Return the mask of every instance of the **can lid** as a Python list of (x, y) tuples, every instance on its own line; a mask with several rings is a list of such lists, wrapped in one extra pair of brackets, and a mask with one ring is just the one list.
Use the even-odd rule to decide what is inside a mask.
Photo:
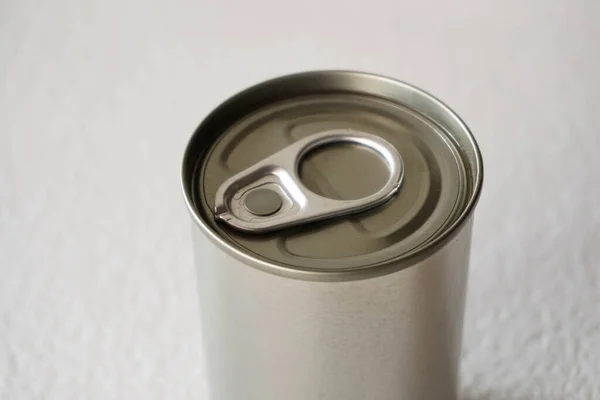
[(478, 197), (482, 181), (482, 166), (478, 148), (468, 129), (453, 112), (436, 99), (412, 86), (386, 78), (363, 73), (326, 71), (291, 75), (260, 84), (241, 93), (222, 105), (203, 122), (190, 142), (184, 162), (183, 182), (189, 207), (208, 236), (235, 255), (274, 272), (318, 278), (388, 271), (401, 268), (432, 250), (466, 220)]

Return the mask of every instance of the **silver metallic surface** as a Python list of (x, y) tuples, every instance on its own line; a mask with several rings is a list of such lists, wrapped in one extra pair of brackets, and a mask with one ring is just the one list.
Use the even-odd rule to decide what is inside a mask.
[(206, 239), (199, 230), (194, 229), (194, 245), (196, 253), (201, 310), (201, 322), (210, 396), (209, 400), (451, 400), (457, 399), (458, 373), (471, 232), (469, 221), (457, 236), (438, 252), (410, 268), (370, 279), (327, 283), (286, 278), (254, 268), (255, 262), (243, 261), (223, 251)]
[[(383, 203), (396, 193), (402, 182), (403, 174), (402, 160), (396, 148), (380, 137), (363, 132), (351, 130), (324, 131), (300, 140), (228, 179), (218, 189), (215, 202), (215, 217), (238, 229), (249, 232), (267, 232), (279, 229), (367, 210)], [(353, 200), (338, 200), (325, 197), (308, 190), (301, 181), (298, 172), (304, 156), (322, 146), (347, 142), (355, 143), (374, 150), (384, 159), (389, 170), (389, 176), (384, 186), (374, 193), (362, 198)], [(257, 187), (278, 193), (283, 202), (278, 212), (267, 213), (260, 215), (254, 213), (245, 206), (247, 199)]]
[(269, 216), (279, 211), (283, 204), (283, 200), (279, 194), (273, 190), (261, 188), (258, 188), (249, 190), (243, 201), (245, 209), (252, 214), (258, 216)]
[[(343, 281), (383, 275), (409, 267), (437, 252), (462, 229), (478, 201), (483, 180), (483, 165), (476, 141), (463, 121), (446, 105), (431, 95), (411, 85), (389, 78), (366, 73), (346, 71), (315, 71), (280, 77), (253, 86), (228, 99), (207, 116), (190, 139), (183, 158), (182, 183), (187, 205), (198, 228), (217, 246), (236, 257), (267, 272), (300, 279), (323, 281)], [(404, 180), (399, 194), (373, 212), (366, 212), (310, 225), (310, 229), (283, 229), (275, 235), (247, 235), (216, 222), (214, 216), (214, 200), (217, 189), (228, 178), (294, 142), (320, 130), (349, 128), (376, 133), (400, 149), (404, 165)], [(307, 174), (324, 195), (335, 198), (336, 191), (347, 199), (363, 197), (363, 191), (381, 172), (370, 161), (360, 168), (342, 153), (336, 153), (335, 161), (353, 174), (333, 175), (321, 173), (323, 157), (316, 163), (309, 163)]]
[[(384, 77), (356, 72), (325, 71), (304, 73), (275, 79), (255, 86), (229, 99), (208, 116), (193, 136), (184, 156), (182, 176), (186, 201), (194, 220), (193, 238), (201, 304), (201, 318), (210, 400), (456, 400), (473, 215), (483, 181), (482, 159), (476, 143), (464, 122), (443, 103), (413, 86)], [(340, 129), (342, 124), (383, 137), (402, 154), (403, 172), (402, 188), (386, 203), (366, 212), (264, 234), (247, 234), (215, 221), (213, 200), (223, 182), (282, 149), (318, 131)], [(327, 195), (343, 194), (335, 199), (354, 199), (380, 177), (375, 163), (367, 162), (359, 172), (344, 150), (317, 159), (302, 178)], [(324, 176), (323, 171), (341, 164), (344, 168), (333, 176)], [(286, 135), (271, 134), (273, 125), (286, 125)], [(331, 191), (331, 183), (341, 184)], [(256, 188), (250, 179), (244, 183)]]

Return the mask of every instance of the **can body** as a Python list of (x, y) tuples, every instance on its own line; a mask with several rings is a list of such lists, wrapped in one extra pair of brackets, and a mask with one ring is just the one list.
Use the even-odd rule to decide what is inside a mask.
[(409, 268), (388, 275), (362, 280), (332, 283), (296, 280), (270, 274), (249, 266), (219, 249), (194, 227), (194, 242), (201, 300), (201, 319), (211, 400), (282, 400), (340, 400), (455, 399), (457, 394), (458, 373), (472, 221), (450, 242), (430, 257)]
[[(425, 94), (422, 100), (410, 93), (403, 97), (419, 106), (427, 100), (432, 102), (418, 117), (436, 122), (427, 126), (443, 132), (466, 130), (449, 139), (420, 134), (408, 145), (392, 141), (396, 131), (383, 118), (393, 112), (387, 110), (375, 119), (360, 113), (375, 106), (361, 104), (363, 100), (329, 97), (326, 105), (319, 103), (317, 108), (339, 116), (338, 104), (348, 101), (363, 107), (342, 119), (384, 132), (405, 158), (396, 174), (400, 194), (366, 213), (345, 216), (335, 206), (350, 208), (351, 203), (325, 203), (343, 217), (307, 226), (297, 221), (305, 210), (318, 216), (319, 197), (296, 197), (314, 205), (316, 210), (297, 207), (295, 193), (288, 200), (285, 187), (295, 175), (272, 183), (266, 175), (282, 176), (284, 167), (266, 169), (265, 165), (276, 164), (276, 157), (244, 171), (255, 180), (259, 171), (267, 171), (253, 188), (239, 171), (249, 166), (241, 162), (247, 153), (236, 153), (233, 143), (248, 141), (253, 135), (243, 123), (235, 125), (226, 118), (241, 119), (240, 106), (231, 100), (209, 117), (211, 130), (201, 126), (197, 132), (241, 129), (244, 133), (229, 142), (216, 134), (213, 147), (194, 152), (200, 142), (189, 146), (184, 164), (184, 191), (194, 218), (193, 240), (200, 298), (201, 322), (210, 400), (387, 400), (456, 399), (474, 206), (483, 180), (478, 148), (459, 119)], [(306, 87), (301, 82), (330, 81), (336, 90), (349, 88), (350, 95), (369, 88), (393, 101), (388, 89), (397, 84), (363, 75), (315, 74), (272, 81), (263, 93), (260, 85), (240, 95), (239, 104), (250, 104), (248, 125), (261, 134), (256, 118), (272, 102), (276, 104), (275, 115), (284, 120), (287, 105), (279, 105), (281, 98), (269, 99), (274, 88)], [(273, 198), (254, 198), (245, 209), (243, 201), (256, 187), (273, 189), (276, 203), (269, 203)], [(269, 230), (270, 215), (298, 212), (299, 217), (273, 219), (272, 231), (252, 236), (253, 226)], [(304, 139), (290, 138), (299, 123), (288, 129), (290, 147), (280, 153), (283, 166), (295, 142), (299, 147)], [(316, 123), (312, 120), (301, 127), (300, 134), (333, 141), (331, 131), (311, 136), (306, 133)], [(310, 113), (297, 117), (308, 104), (304, 99), (293, 105), (293, 118), (304, 121)], [(351, 190), (369, 180), (369, 171), (364, 178), (344, 178)], [(231, 213), (224, 217), (225, 229), (216, 221), (228, 206)], [(210, 189), (210, 179), (217, 179), (225, 189)], [(211, 153), (224, 168), (210, 168)], [(435, 155), (446, 144), (451, 149), (445, 157)], [(368, 143), (369, 135), (355, 135), (356, 142)], [(269, 148), (266, 155), (284, 146), (275, 141)], [(315, 161), (321, 168), (337, 155), (333, 153), (324, 161)], [(456, 160), (456, 175), (444, 173)], [(317, 186), (329, 188), (335, 185), (325, 184), (317, 173)], [(343, 185), (327, 195), (331, 197), (344, 192)], [(216, 193), (216, 205), (204, 203)], [(412, 237), (417, 245), (402, 248)], [(237, 222), (244, 232), (230, 228)], [(413, 122), (410, 128), (425, 130)], [(331, 87), (322, 92), (330, 97)], [(360, 169), (370, 171), (367, 163)], [(216, 156), (221, 145), (225, 150)], [(377, 103), (383, 109), (389, 105)]]

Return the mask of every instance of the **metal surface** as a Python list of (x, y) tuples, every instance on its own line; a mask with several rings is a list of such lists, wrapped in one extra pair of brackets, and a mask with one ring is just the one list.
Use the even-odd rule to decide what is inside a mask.
[(276, 191), (262, 188), (251, 189), (244, 198), (243, 203), (247, 211), (256, 216), (268, 216), (273, 214), (280, 210), (283, 204), (283, 201), (281, 197)]
[[(445, 104), (413, 86), (380, 76), (355, 72), (325, 71), (286, 76), (256, 85), (229, 99), (207, 117), (190, 140), (183, 162), (183, 190), (195, 223), (193, 235), (200, 294), (202, 328), (211, 400), (400, 400), (456, 400), (473, 211), (480, 194), (483, 177), (481, 157), (473, 137), (462, 121)], [(273, 155), (320, 132), (344, 129), (368, 133), (388, 142), (401, 157), (403, 168), (402, 188), (385, 203), (369, 210), (260, 234), (244, 232), (217, 221), (214, 215), (218, 190), (226, 181)], [(389, 168), (378, 153), (362, 146), (344, 144), (313, 149), (293, 169), (305, 190), (336, 201), (353, 201), (376, 193), (389, 181)], [(286, 208), (285, 191), (255, 193), (259, 190), (275, 190), (248, 182), (253, 188), (239, 198), (242, 207), (257, 214), (280, 215)]]
[[(206, 117), (191, 138), (184, 155), (182, 170), (183, 188), (189, 210), (197, 225), (213, 243), (236, 258), (269, 272), (302, 279), (323, 280), (345, 280), (385, 274), (408, 267), (436, 252), (459, 232), (477, 203), (483, 180), (481, 156), (475, 140), (462, 120), (438, 99), (408, 84), (377, 75), (346, 71), (317, 71), (281, 77), (251, 87), (227, 100)], [(289, 229), (275, 235), (253, 236), (239, 234), (216, 223), (213, 213), (216, 190), (225, 180), (301, 138), (323, 130), (341, 128), (362, 130), (382, 137), (397, 147), (404, 161), (404, 178), (400, 195), (373, 213), (365, 212), (358, 217), (313, 224), (309, 229)], [(379, 177), (380, 163), (364, 162), (348, 163), (348, 157), (335, 152), (334, 157), (319, 157), (300, 174), (307, 187), (315, 186), (329, 198), (358, 198)], [(350, 174), (332, 179), (322, 174), (317, 163), (329, 168), (342, 163)], [(327, 159), (335, 159), (335, 163), (328, 164)]]
[[(367, 210), (379, 205), (390, 199), (396, 192), (402, 183), (403, 173), (402, 160), (396, 149), (388, 142), (377, 136), (353, 130), (336, 130), (321, 132), (302, 139), (226, 180), (217, 190), (215, 204), (215, 217), (240, 230), (248, 232), (267, 232), (283, 228), (287, 228), (332, 217), (337, 217)], [(384, 159), (389, 172), (389, 177), (383, 186), (376, 192), (356, 200), (338, 200), (325, 197), (315, 193), (306, 188), (299, 177), (300, 166), (304, 157), (312, 151), (320, 147), (340, 143), (355, 143), (366, 147), (374, 151)], [(258, 199), (263, 201), (249, 208), (248, 203), (255, 203)], [(257, 199), (256, 194), (259, 190), (263, 195)]]
[(471, 226), (468, 222), (462, 231), (446, 246), (427, 259), (402, 271), (369, 279), (330, 283), (290, 279), (256, 269), (215, 246), (198, 230), (194, 230), (194, 241), (197, 263), (202, 331), (210, 400), (455, 400), (457, 396), (458, 375)]
[[(382, 273), (382, 266), (400, 258), (407, 258), (435, 239), (459, 218), (469, 197), (470, 176), (463, 161), (462, 151), (442, 127), (407, 106), (367, 95), (334, 92), (308, 96), (282, 99), (255, 109), (248, 107), (246, 113), (225, 129), (219, 139), (211, 143), (204, 142), (207, 152), (193, 179), (197, 182), (196, 200), (204, 220), (219, 237), (247, 254), (276, 265), (276, 272), (305, 276), (310, 273), (317, 280), (326, 273), (328, 279), (346, 278), (354, 274)], [(401, 155), (403, 164), (402, 186), (397, 195), (375, 209), (345, 217), (325, 220), (291, 229), (282, 229), (273, 234), (249, 235), (216, 221), (213, 214), (218, 191), (229, 179), (281, 151), (323, 132), (341, 129), (367, 132), (386, 141)], [(371, 195), (384, 187), (390, 176), (389, 168), (378, 153), (364, 146), (337, 144), (314, 149), (304, 156), (297, 174), (304, 186), (320, 196), (341, 201), (356, 200)], [(215, 129), (210, 123), (204, 132), (211, 132)]]

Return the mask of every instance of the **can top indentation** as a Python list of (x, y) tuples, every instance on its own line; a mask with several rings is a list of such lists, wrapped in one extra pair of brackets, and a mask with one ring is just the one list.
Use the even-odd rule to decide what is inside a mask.
[[(215, 241), (234, 255), (273, 272), (320, 279), (364, 272), (388, 271), (408, 266), (410, 261), (431, 251), (467, 218), (478, 197), (482, 179), (481, 159), (475, 141), (460, 119), (443, 104), (420, 90), (406, 84), (373, 75), (347, 72), (313, 72), (283, 77), (253, 87), (224, 103), (203, 122), (190, 142), (184, 163), (184, 188), (191, 208), (202, 229)], [(380, 137), (395, 147), (402, 158), (404, 171), (402, 186), (390, 200), (370, 210), (265, 234), (243, 233), (216, 221), (213, 214), (216, 190), (227, 179), (294, 143), (319, 132), (339, 129), (357, 130)], [(322, 196), (333, 199), (350, 200), (362, 197), (379, 190), (388, 173), (380, 158), (371, 149), (351, 144), (340, 144), (317, 149), (304, 157), (297, 171), (305, 187)]]

